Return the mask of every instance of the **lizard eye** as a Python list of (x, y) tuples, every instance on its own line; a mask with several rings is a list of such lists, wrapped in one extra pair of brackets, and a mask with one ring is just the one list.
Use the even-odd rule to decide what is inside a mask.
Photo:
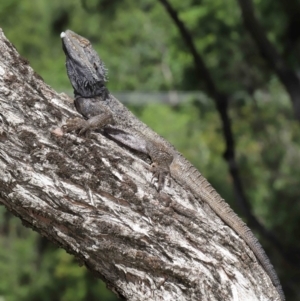
[(84, 47), (88, 47), (90, 45), (90, 41), (86, 39), (81, 37), (80, 42), (83, 46)]

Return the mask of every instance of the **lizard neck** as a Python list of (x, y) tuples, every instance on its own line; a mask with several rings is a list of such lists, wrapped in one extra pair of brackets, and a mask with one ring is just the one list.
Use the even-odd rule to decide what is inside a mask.
[(107, 89), (105, 85), (102, 85), (98, 87), (96, 91), (92, 91), (89, 89), (85, 89), (84, 87), (80, 87), (82, 88), (77, 90), (74, 88), (74, 97), (75, 99), (80, 98), (99, 98), (99, 100), (104, 101), (105, 101), (110, 98), (109, 97), (110, 94), (108, 89)]

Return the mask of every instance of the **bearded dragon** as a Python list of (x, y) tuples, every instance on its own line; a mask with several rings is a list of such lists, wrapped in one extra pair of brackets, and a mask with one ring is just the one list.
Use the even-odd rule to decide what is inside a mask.
[(151, 170), (158, 183), (159, 190), (163, 187), (166, 175), (170, 175), (173, 179), (191, 191), (198, 198), (206, 202), (219, 217), (241, 237), (245, 240), (269, 276), (273, 284), (276, 288), (282, 300), (286, 300), (278, 277), (270, 261), (261, 245), (248, 227), (233, 211), (229, 206), (195, 167), (190, 163), (168, 142), (136, 118), (127, 108), (111, 95), (105, 85), (106, 79), (106, 70), (102, 61), (87, 39), (71, 31), (67, 30), (61, 34), (63, 49), (65, 53), (67, 74), (74, 89), (75, 98), (74, 103), (77, 110), (84, 118), (75, 118), (68, 121), (64, 128), (66, 132), (77, 130), (82, 134), (94, 129), (103, 129), (109, 137), (132, 149), (148, 155), (152, 160)]

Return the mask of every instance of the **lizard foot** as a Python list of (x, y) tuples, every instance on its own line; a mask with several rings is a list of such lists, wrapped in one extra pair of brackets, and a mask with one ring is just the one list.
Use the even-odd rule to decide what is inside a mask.
[(88, 134), (90, 127), (90, 126), (89, 122), (81, 118), (78, 117), (74, 118), (68, 119), (66, 124), (62, 127), (64, 132), (67, 132), (78, 131), (80, 135), (87, 134)]
[(156, 182), (158, 183), (157, 190), (160, 191), (161, 191), (163, 187), (166, 182), (166, 178), (170, 173), (169, 169), (165, 167), (157, 166), (159, 165), (155, 162), (154, 162), (151, 164), (150, 171), (153, 173), (152, 182)]

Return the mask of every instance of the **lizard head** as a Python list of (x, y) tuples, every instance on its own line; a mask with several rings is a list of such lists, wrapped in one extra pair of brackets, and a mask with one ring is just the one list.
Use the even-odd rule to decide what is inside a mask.
[(70, 30), (61, 33), (61, 37), (64, 51), (66, 56), (66, 67), (68, 76), (73, 87), (74, 88), (75, 96), (90, 97), (100, 96), (105, 99), (108, 95), (108, 91), (105, 86), (107, 70), (106, 70), (104, 65), (97, 53), (93, 48), (90, 41)]

